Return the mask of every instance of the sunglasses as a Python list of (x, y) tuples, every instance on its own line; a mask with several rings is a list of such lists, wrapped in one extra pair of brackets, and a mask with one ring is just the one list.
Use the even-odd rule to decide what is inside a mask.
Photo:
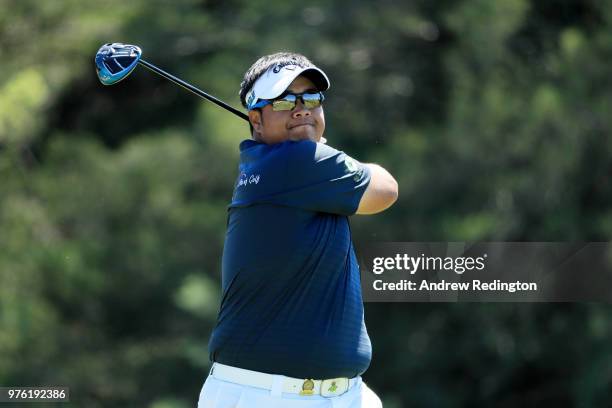
[(287, 93), (277, 98), (270, 100), (261, 100), (251, 107), (251, 109), (261, 108), (271, 103), (273, 111), (292, 111), (296, 106), (299, 99), (305, 108), (310, 110), (321, 106), (325, 96), (320, 92), (312, 93), (311, 91), (298, 94), (292, 93)]

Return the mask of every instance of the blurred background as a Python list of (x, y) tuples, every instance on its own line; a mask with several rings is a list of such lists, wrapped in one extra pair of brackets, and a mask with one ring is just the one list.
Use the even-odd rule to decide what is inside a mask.
[[(239, 142), (249, 137), (247, 125), (240, 119), (140, 67), (118, 86), (103, 87), (96, 76), (92, 59), (102, 43), (119, 42), (141, 45), (144, 58), (239, 108), (238, 89), (245, 70), (261, 55), (282, 50), (301, 52), (326, 71), (332, 82), (325, 105), (328, 143), (362, 161), (380, 163), (399, 179), (400, 199), (389, 211), (375, 217), (352, 217), (355, 243), (395, 241), (610, 241), (612, 227), (612, 1), (607, 0), (333, 1), (290, 2), (273, 0), (77, 1), (0, 0), (0, 386), (62, 385), (71, 387), (71, 403), (52, 406), (181, 408), (194, 406), (209, 366), (207, 344), (220, 302), (220, 259), (225, 231), (226, 213), (237, 172)], [(373, 361), (364, 378), (382, 398), (386, 408), (425, 407), (609, 406), (612, 396), (612, 308), (605, 304), (427, 304), (367, 303), (366, 321), (374, 348)]]

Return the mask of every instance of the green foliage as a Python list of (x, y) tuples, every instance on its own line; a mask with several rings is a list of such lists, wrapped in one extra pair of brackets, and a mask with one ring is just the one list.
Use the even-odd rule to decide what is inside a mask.
[[(313, 1), (306, 4), (276, 1), (62, 1), (4, 0), (0, 5), (0, 338), (0, 385), (70, 385), (73, 402), (65, 406), (148, 406), (154, 408), (193, 406), (209, 365), (206, 345), (219, 305), (220, 256), (224, 239), (226, 212), (238, 166), (238, 143), (249, 136), (247, 124), (141, 68), (116, 87), (103, 87), (94, 75), (93, 56), (102, 43), (120, 41), (141, 45), (146, 59), (238, 107), (238, 87), (244, 71), (261, 55), (285, 49), (304, 53), (327, 72), (333, 83), (326, 100), (327, 139), (362, 161), (381, 162), (400, 183), (400, 201), (382, 216), (353, 218), (354, 241), (399, 241), (530, 240), (534, 241), (609, 240), (612, 229), (612, 115), (612, 41), (612, 3), (575, 1), (539, 2), (534, 0), (406, 2)], [(374, 362), (364, 378), (383, 397), (386, 407), (560, 405), (605, 406), (612, 388), (610, 311), (607, 305), (505, 304), (368, 304), (366, 319), (374, 347)]]

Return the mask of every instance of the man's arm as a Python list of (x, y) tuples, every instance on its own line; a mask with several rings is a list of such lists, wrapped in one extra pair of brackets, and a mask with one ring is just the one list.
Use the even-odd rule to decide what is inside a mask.
[(380, 166), (376, 164), (363, 164), (370, 169), (371, 177), (370, 182), (360, 201), (356, 214), (366, 215), (379, 213), (390, 207), (398, 199), (398, 185), (396, 181), (390, 173)]

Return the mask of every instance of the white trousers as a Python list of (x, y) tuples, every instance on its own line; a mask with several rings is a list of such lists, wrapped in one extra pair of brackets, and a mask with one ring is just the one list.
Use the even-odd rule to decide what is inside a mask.
[[(198, 408), (382, 408), (382, 403), (378, 396), (359, 378), (358, 383), (343, 395), (332, 397), (324, 397), (319, 395), (305, 396), (289, 393), (280, 393), (280, 396), (272, 396), (273, 391), (220, 380), (209, 375), (204, 384), (199, 397)], [(282, 384), (282, 380), (277, 383)]]

